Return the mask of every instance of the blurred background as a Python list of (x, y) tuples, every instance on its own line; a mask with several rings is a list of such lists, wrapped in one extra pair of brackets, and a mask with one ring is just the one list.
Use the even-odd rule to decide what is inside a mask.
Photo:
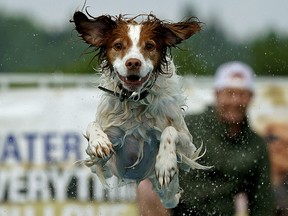
[(32, 0), (0, 0), (0, 174), (0, 215), (27, 216), (46, 215), (72, 216), (113, 215), (137, 215), (134, 185), (128, 185), (118, 188), (116, 179), (111, 180), (111, 190), (105, 191), (98, 180), (81, 162), (85, 157), (86, 143), (82, 136), (88, 123), (94, 118), (99, 97), (96, 72), (97, 61), (93, 58), (94, 54), (80, 38), (69, 21), (76, 10), (86, 9), (93, 17), (104, 14), (115, 15), (123, 14), (134, 15), (153, 12), (159, 19), (177, 22), (188, 16), (196, 16), (203, 24), (202, 31), (173, 50), (174, 59), (180, 74), (185, 76), (184, 86), (188, 95), (188, 112), (200, 112), (209, 104), (213, 102), (212, 81), (215, 69), (222, 63), (233, 60), (240, 60), (252, 66), (256, 74), (256, 97), (250, 109), (250, 115), (253, 127), (261, 135), (265, 136), (266, 128), (272, 124), (288, 124), (288, 16), (287, 12), (288, 1), (282, 0), (275, 2), (268, 0), (257, 1), (253, 0), (232, 1), (196, 0), (156, 0), (136, 1), (124, 0), (119, 1), (111, 0), (65, 0), (36, 1)]
[(175, 60), (181, 67), (180, 72), (184, 74), (189, 73), (196, 75), (211, 75), (219, 64), (226, 61), (237, 59), (247, 62), (254, 68), (258, 75), (287, 75), (288, 43), (288, 17), (286, 10), (288, 3), (284, 0), (278, 0), (276, 4), (268, 0), (260, 1), (254, 1), (245, 0), (240, 2), (224, 0), (220, 2), (195, 0), (166, 1), (162, 0), (157, 1), (149, 0), (144, 2), (138, 1), (88, 0), (84, 7), (84, 0), (59, 1), (55, 0), (47, 1), (40, 1), (0, 0), (0, 23), (1, 27), (0, 58), (0, 72), (32, 72), (39, 73), (43, 72), (86, 73), (93, 72), (93, 68), (89, 63), (91, 59), (89, 55), (81, 55), (87, 46), (79, 40), (73, 26), (69, 21), (75, 11), (86, 7), (90, 14), (96, 16), (103, 14), (117, 15), (122, 14), (136, 15), (140, 13), (153, 13), (161, 19), (173, 21), (179, 21), (188, 16), (196, 16), (203, 24), (203, 31), (181, 46), (186, 52), (175, 50)]

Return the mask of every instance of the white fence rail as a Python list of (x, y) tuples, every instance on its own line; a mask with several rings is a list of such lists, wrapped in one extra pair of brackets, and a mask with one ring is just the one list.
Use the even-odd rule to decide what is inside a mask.
[(43, 74), (31, 74), (9, 73), (0, 73), (0, 90), (4, 91), (12, 87), (35, 87), (39, 88), (62, 87), (94, 87), (97, 80), (98, 76), (94, 75), (68, 75), (59, 73)]
[[(0, 73), (0, 89), (7, 89), (14, 85), (42, 87), (46, 88), (55, 86), (79, 87), (95, 87), (96, 82), (97, 84), (98, 76), (96, 75), (75, 75), (59, 73), (50, 73), (49, 74), (45, 73), (40, 74), (22, 73)], [(192, 86), (200, 87), (204, 85), (204, 87), (212, 87), (213, 77), (207, 76), (195, 76), (191, 75), (184, 77), (184, 85), (188, 85)], [(270, 84), (274, 84), (282, 86), (288, 85), (288, 77), (278, 77), (272, 76), (274, 77), (256, 77), (255, 80), (257, 86), (261, 86)]]

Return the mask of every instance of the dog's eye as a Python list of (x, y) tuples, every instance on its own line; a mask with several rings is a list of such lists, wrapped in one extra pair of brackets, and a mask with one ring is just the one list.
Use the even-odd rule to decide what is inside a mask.
[(152, 43), (151, 42), (147, 42), (145, 45), (145, 49), (148, 51), (153, 51), (155, 49), (155, 45)]
[(122, 43), (115, 43), (113, 47), (116, 51), (118, 51), (122, 50), (123, 46)]

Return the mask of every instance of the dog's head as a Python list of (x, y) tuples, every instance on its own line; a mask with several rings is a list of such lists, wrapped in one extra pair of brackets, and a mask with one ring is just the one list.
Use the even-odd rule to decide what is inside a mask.
[(125, 16), (114, 17), (108, 16), (101, 16), (94, 18), (89, 18), (83, 13), (77, 10), (73, 17), (73, 22), (75, 23), (76, 29), (87, 43), (96, 48), (101, 61), (105, 63), (105, 67), (109, 67), (110, 71), (114, 73), (113, 75), (117, 77), (122, 86), (129, 91), (136, 92), (142, 89), (151, 77), (155, 77), (156, 73), (163, 73), (162, 66), (167, 64), (166, 54), (168, 49), (175, 46), (185, 40), (200, 30), (200, 23), (190, 18), (185, 21), (176, 23), (170, 23), (159, 20), (153, 15), (146, 15), (147, 18), (139, 23), (134, 18), (126, 20)]

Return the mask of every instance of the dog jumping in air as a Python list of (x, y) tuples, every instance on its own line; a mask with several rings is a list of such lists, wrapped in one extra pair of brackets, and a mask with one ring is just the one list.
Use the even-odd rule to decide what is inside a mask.
[[(95, 48), (100, 62), (100, 71), (101, 75), (99, 88), (104, 92), (97, 108), (96, 119), (87, 126), (86, 137), (88, 141), (86, 165), (90, 167), (92, 172), (96, 173), (105, 186), (106, 179), (114, 175), (124, 182), (129, 182), (133, 181), (137, 183), (146, 178), (150, 179), (153, 185), (153, 189), (160, 197), (165, 208), (173, 208), (178, 204), (181, 191), (178, 178), (178, 169), (206, 169), (207, 167), (199, 164), (195, 161), (200, 158), (201, 146), (198, 150), (192, 143), (192, 137), (185, 124), (183, 107), (185, 103), (185, 97), (181, 88), (180, 78), (176, 73), (176, 69), (171, 56), (171, 49), (201, 30), (199, 22), (193, 18), (177, 23), (166, 22), (158, 19), (152, 14), (128, 18), (122, 15), (115, 17), (105, 15), (97, 17), (87, 16), (82, 12), (78, 11), (74, 13), (73, 19), (76, 29), (85, 42)], [(139, 18), (143, 19), (139, 22), (135, 21)]]

